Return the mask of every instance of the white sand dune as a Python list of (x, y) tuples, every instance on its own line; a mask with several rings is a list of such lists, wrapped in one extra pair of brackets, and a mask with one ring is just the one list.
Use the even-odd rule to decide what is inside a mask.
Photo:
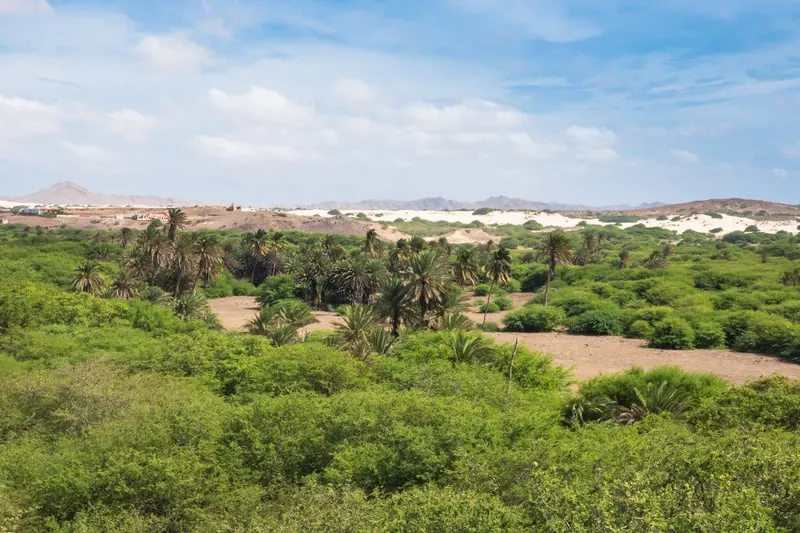
[[(583, 221), (592, 225), (614, 225), (601, 222), (597, 219), (583, 219), (569, 217), (556, 213), (521, 211), (494, 211), (486, 215), (474, 215), (468, 211), (389, 211), (367, 210), (362, 212), (373, 221), (389, 225), (398, 218), (407, 221), (417, 218), (424, 220), (468, 224), (474, 221), (479, 221), (487, 226), (498, 224), (521, 225), (528, 221), (533, 220), (549, 228), (573, 228)], [(763, 233), (774, 233), (785, 231), (794, 234), (798, 233), (798, 220), (780, 220), (757, 221), (747, 218), (724, 215), (719, 219), (703, 214), (682, 216), (679, 221), (672, 222), (673, 215), (666, 220), (658, 220), (654, 218), (645, 219), (635, 223), (624, 223), (619, 226), (625, 229), (636, 224), (673, 230), (679, 233), (689, 230), (706, 233), (717, 228), (723, 230), (715, 234), (720, 236), (736, 231), (742, 231), (754, 224)], [(326, 210), (295, 210), (290, 213), (301, 216), (310, 216), (331, 217)], [(342, 211), (346, 215), (356, 215), (355, 211)]]

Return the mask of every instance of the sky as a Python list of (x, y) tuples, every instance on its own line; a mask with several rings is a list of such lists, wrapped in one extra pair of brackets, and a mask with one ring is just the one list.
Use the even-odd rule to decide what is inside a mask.
[(205, 202), (238, 202), (247, 205), (301, 205), (324, 200), (407, 199), (436, 196), (466, 201), (501, 195), (535, 200), (596, 205), (741, 197), (800, 204), (800, 1), (789, 0), (225, 0), (0, 0), (0, 195), (22, 195), (60, 181), (72, 181), (98, 192), (170, 196)]

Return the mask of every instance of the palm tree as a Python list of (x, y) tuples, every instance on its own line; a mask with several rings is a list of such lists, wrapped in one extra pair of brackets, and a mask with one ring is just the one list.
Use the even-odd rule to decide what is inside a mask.
[(260, 229), (253, 233), (247, 233), (244, 237), (243, 241), (246, 250), (251, 259), (253, 264), (250, 277), (250, 283), (254, 282), (256, 270), (259, 264), (266, 256), (270, 250), (268, 239), (269, 235), (265, 230)]
[(177, 237), (177, 233), (179, 229), (184, 229), (188, 220), (186, 214), (179, 208), (169, 208), (167, 214), (167, 218), (166, 229), (169, 242), (174, 243)]
[(571, 261), (573, 250), (573, 246), (571, 241), (564, 233), (558, 232), (551, 232), (546, 238), (540, 249), (540, 253), (548, 266), (548, 272), (545, 290), (544, 305), (547, 306), (549, 301), (549, 292), (551, 283), (555, 275), (556, 266), (563, 264), (567, 264)]
[(337, 268), (332, 275), (331, 280), (338, 291), (348, 299), (352, 304), (366, 303), (370, 295), (374, 293), (378, 287), (375, 262), (371, 262), (360, 258), (355, 258), (352, 260), (344, 263)]
[(471, 248), (459, 248), (456, 253), (455, 262), (453, 266), (453, 271), (455, 279), (462, 287), (468, 285), (473, 286), (477, 283), (480, 273), (480, 268), (476, 261), (474, 253)]
[(410, 258), (408, 274), (410, 298), (418, 305), (420, 322), (425, 323), (427, 312), (433, 307), (440, 304), (449, 275), (448, 269), (441, 259), (438, 252), (430, 250), (419, 253)]
[(624, 269), (629, 267), (631, 259), (630, 256), (630, 251), (623, 249), (619, 254), (619, 261), (618, 263), (619, 269)]
[(173, 244), (172, 261), (172, 265), (176, 275), (175, 290), (173, 295), (177, 298), (181, 292), (183, 281), (191, 276), (195, 271), (197, 265), (194, 240), (190, 234), (183, 234), (179, 240)]
[(376, 308), (379, 315), (382, 319), (389, 319), (391, 326), (391, 332), (394, 337), (399, 336), (399, 328), (401, 324), (409, 315), (409, 293), (408, 288), (404, 280), (396, 276), (393, 276), (386, 279), (381, 283), (379, 288), (380, 294)]
[(586, 230), (582, 233), (583, 241), (582, 247), (573, 259), (573, 264), (580, 266), (586, 266), (597, 252), (600, 242), (600, 237), (594, 230)]
[(370, 307), (359, 305), (343, 307), (341, 314), (344, 322), (335, 325), (335, 333), (331, 338), (331, 342), (338, 348), (361, 360), (365, 360), (372, 351), (371, 337), (379, 326), (379, 319)]
[(271, 268), (271, 275), (273, 276), (277, 273), (277, 269), (280, 262), (279, 259), (280, 253), (284, 251), (288, 246), (288, 242), (283, 232), (275, 231), (270, 234), (268, 240), (268, 251), (267, 256), (270, 260)]
[(133, 240), (134, 238), (134, 230), (127, 227), (123, 227), (120, 231), (120, 244), (124, 251)]
[(484, 309), (483, 323), (485, 324), (489, 305), (495, 286), (499, 284), (507, 284), (510, 278), (511, 258), (508, 248), (500, 248), (491, 253), (489, 260), (486, 266), (486, 276), (491, 282), (489, 292), (487, 296), (487, 304)]
[(166, 262), (168, 251), (167, 242), (165, 241), (163, 233), (159, 230), (160, 224), (151, 223), (147, 228), (140, 233), (137, 239), (137, 250), (143, 257), (146, 261), (140, 260), (138, 267), (142, 270), (141, 274), (152, 282), (155, 278), (159, 270)]
[(76, 270), (72, 285), (75, 290), (92, 294), (96, 294), (102, 289), (105, 284), (105, 280), (101, 274), (99, 264), (91, 261), (86, 261), (79, 266)]
[(120, 270), (112, 283), (111, 287), (113, 296), (124, 299), (128, 299), (136, 297), (139, 291), (139, 284), (138, 280), (130, 270), (124, 268)]
[(438, 247), (445, 256), (450, 256), (452, 250), (450, 244), (445, 236), (441, 236), (436, 243)]
[(377, 233), (375, 229), (370, 229), (366, 234), (365, 240), (363, 246), (363, 250), (364, 254), (368, 257), (375, 257), (377, 254), (380, 246), (380, 242)]
[(195, 253), (197, 261), (197, 276), (207, 285), (215, 281), (220, 273), (223, 263), (222, 252), (217, 239), (214, 235), (208, 234), (198, 236), (195, 240)]
[(658, 250), (651, 253), (649, 257), (643, 262), (643, 266), (648, 269), (658, 269), (665, 268), (669, 266), (669, 262), (666, 256), (663, 255), (662, 251)]
[(313, 308), (320, 308), (322, 304), (324, 291), (332, 270), (331, 260), (321, 247), (310, 245), (306, 245), (290, 256), (288, 264), (288, 269), (299, 283), (305, 287), (307, 300), (311, 302)]
[(469, 334), (460, 330), (453, 333), (451, 339), (452, 359), (453, 367), (460, 363), (470, 363), (482, 362), (490, 359), (494, 352), (493, 347), (486, 337), (479, 335)]
[(173, 309), (176, 316), (185, 321), (201, 318), (206, 309), (206, 300), (202, 295), (195, 292), (188, 292), (185, 293), (175, 300), (174, 307)]

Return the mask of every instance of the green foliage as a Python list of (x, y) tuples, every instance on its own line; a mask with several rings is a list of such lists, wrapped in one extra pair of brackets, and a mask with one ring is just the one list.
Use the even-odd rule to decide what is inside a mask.
[(603, 223), (613, 224), (622, 223), (635, 223), (641, 221), (640, 217), (634, 215), (618, 214), (612, 214), (601, 214), (598, 218), (599, 221)]
[(267, 278), (258, 288), (256, 297), (258, 302), (262, 305), (269, 305), (281, 300), (293, 299), (297, 296), (299, 288), (298, 284), (292, 276), (288, 275), (280, 275)]
[(654, 324), (654, 329), (650, 338), (650, 347), (674, 350), (689, 350), (694, 348), (695, 337), (695, 333), (690, 323), (684, 319), (677, 317), (668, 317)]
[(495, 210), (491, 208), (483, 207), (485, 208), (479, 208), (472, 212), (472, 215), (477, 216), (487, 215), (493, 212)]
[(593, 311), (588, 311), (569, 320), (568, 323), (570, 332), (575, 334), (590, 335), (605, 335), (618, 336), (623, 334), (623, 320), (620, 312), (611, 310), (595, 310)]
[(548, 307), (536, 305), (531, 305), (509, 313), (503, 320), (507, 331), (524, 332), (549, 332), (566, 324), (566, 316), (563, 310), (556, 307)]

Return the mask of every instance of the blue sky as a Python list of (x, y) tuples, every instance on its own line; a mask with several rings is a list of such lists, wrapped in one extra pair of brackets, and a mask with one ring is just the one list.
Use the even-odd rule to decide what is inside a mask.
[(793, 0), (609, 0), (602, 2), (583, 0), (286, 0), (0, 0), (0, 195), (19, 195), (67, 179), (101, 192), (162, 194), (204, 201), (235, 201), (253, 205), (300, 204), (332, 199), (447, 197), (470, 200), (497, 195), (594, 205), (740, 196), (800, 204), (800, 3)]

